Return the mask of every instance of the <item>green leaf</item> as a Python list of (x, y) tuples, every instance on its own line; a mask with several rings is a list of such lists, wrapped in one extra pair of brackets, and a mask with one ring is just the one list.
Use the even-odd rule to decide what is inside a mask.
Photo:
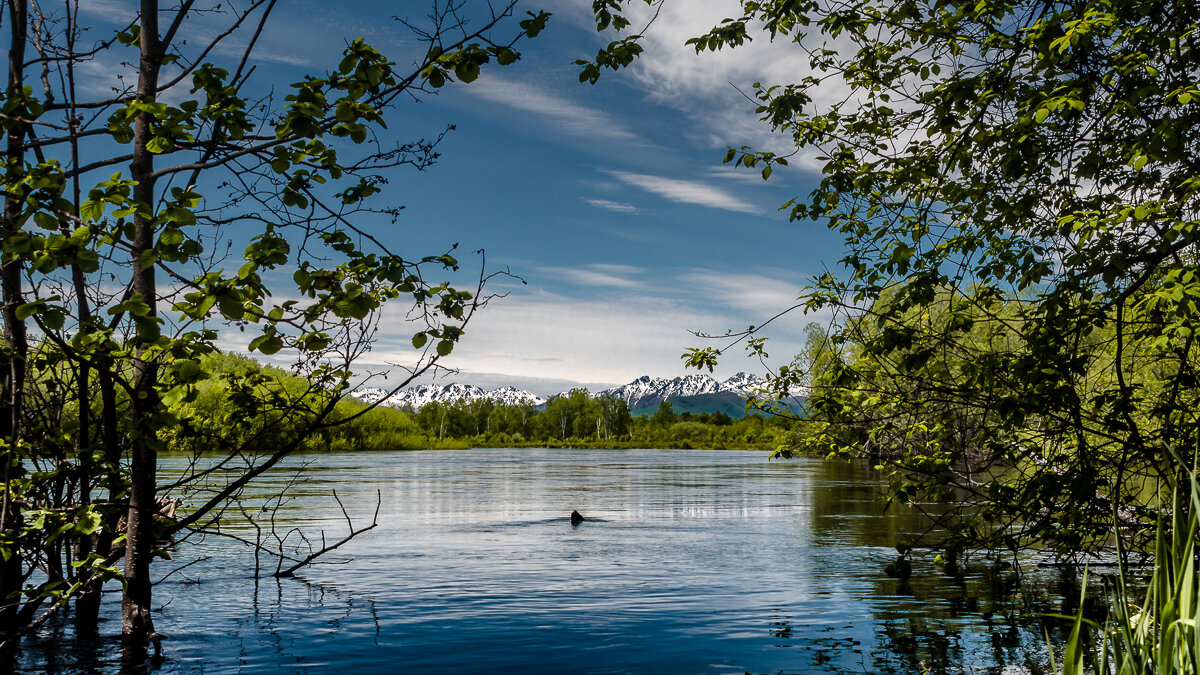
[(187, 398), (190, 388), (186, 385), (179, 385), (169, 389), (161, 394), (161, 403), (169, 407), (175, 406), (184, 402)]
[(16, 306), (15, 315), (18, 321), (24, 321), (41, 311), (44, 306), (44, 302), (40, 301), (22, 304)]
[(33, 218), (36, 224), (43, 229), (50, 230), (54, 230), (58, 229), (59, 222), (57, 218), (50, 214), (43, 211), (40, 211), (34, 214)]
[(161, 154), (170, 150), (172, 145), (170, 139), (160, 136), (155, 136), (147, 142), (146, 147), (147, 151), (156, 154)]
[(184, 241), (184, 236), (182, 232), (174, 228), (169, 228), (164, 230), (160, 236), (160, 244), (167, 246), (176, 246), (180, 244)]
[(475, 81), (478, 77), (480, 73), (479, 65), (471, 61), (462, 61), (455, 67), (455, 73), (459, 80), (465, 83), (470, 83)]
[(277, 353), (283, 348), (284, 344), (282, 340), (276, 336), (270, 336), (268, 340), (264, 341), (259, 347), (260, 352), (266, 355), (271, 355)]
[(178, 224), (184, 226), (194, 225), (196, 222), (196, 217), (193, 211), (187, 208), (177, 207), (171, 207), (159, 213), (158, 218), (159, 220)]
[(102, 201), (88, 199), (80, 205), (80, 217), (86, 221), (96, 221), (102, 218), (106, 207)]
[(199, 362), (191, 359), (185, 359), (174, 362), (173, 367), (177, 376), (181, 381), (188, 382), (199, 379), (203, 372), (202, 368)]
[(250, 351), (258, 351), (265, 355), (271, 355), (280, 351), (284, 345), (281, 339), (273, 334), (265, 334), (252, 341), (249, 345)]
[(76, 530), (80, 533), (85, 535), (89, 535), (97, 531), (100, 527), (102, 523), (102, 516), (89, 505), (80, 510), (77, 516)]
[(208, 294), (196, 305), (194, 315), (200, 318), (206, 316), (216, 303), (217, 297), (212, 294)]
[(439, 356), (446, 356), (450, 354), (454, 347), (454, 343), (449, 340), (440, 340), (437, 345), (437, 352)]
[(235, 297), (233, 294), (220, 297), (217, 302), (220, 312), (227, 318), (233, 320), (240, 320), (244, 317), (245, 309), (240, 297)]
[(427, 343), (428, 339), (428, 334), (421, 332), (423, 333), (418, 333), (413, 336), (412, 341), (413, 347), (416, 349), (420, 349), (424, 347)]
[(42, 321), (49, 330), (61, 330), (65, 322), (65, 314), (61, 309), (54, 307), (50, 307), (43, 315)]

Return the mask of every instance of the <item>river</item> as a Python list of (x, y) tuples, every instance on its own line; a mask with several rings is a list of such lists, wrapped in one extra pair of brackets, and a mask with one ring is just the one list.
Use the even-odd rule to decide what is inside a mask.
[[(244, 546), (216, 537), (185, 541), (155, 571), (167, 578), (156, 587), (156, 629), (167, 637), (158, 672), (169, 673), (852, 673), (1010, 673), (1036, 671), (1046, 656), (1038, 612), (1064, 610), (1062, 594), (1047, 571), (1021, 576), (980, 564), (958, 579), (944, 576), (923, 556), (907, 582), (882, 573), (903, 534), (925, 527), (921, 517), (906, 509), (883, 510), (881, 479), (865, 464), (811, 460), (767, 461), (765, 453), (729, 451), (490, 449), (485, 450), (310, 455), (293, 458), (245, 495), (246, 507), (264, 523), (272, 510), (271, 496), (290, 483), (289, 498), (275, 513), (278, 533), (301, 527), (311, 537), (324, 528), (332, 539), (347, 528), (334, 489), (358, 525), (370, 522), (379, 495), (379, 525), (328, 556), (329, 564), (308, 567), (295, 578), (253, 580), (254, 557)], [(75, 640), (65, 619), (47, 624), (21, 651), (16, 671), (24, 673), (117, 673), (118, 638), (85, 644)], [(117, 595), (106, 602), (105, 636), (120, 632)], [(160, 460), (165, 476), (183, 469), (181, 457)], [(573, 527), (568, 517), (573, 509), (589, 519)], [(252, 539), (255, 530), (233, 525), (231, 531)]]

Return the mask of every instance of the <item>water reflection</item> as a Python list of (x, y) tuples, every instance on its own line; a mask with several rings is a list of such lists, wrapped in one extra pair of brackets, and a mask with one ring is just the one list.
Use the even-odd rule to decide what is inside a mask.
[[(253, 580), (253, 555), (222, 540), (196, 539), (180, 546), (175, 564), (207, 558), (159, 584), (157, 629), (168, 636), (160, 672), (446, 672), (845, 673), (998, 673), (1037, 670), (1045, 649), (1037, 613), (1060, 610), (1064, 595), (1052, 575), (1018, 577), (1009, 569), (980, 565), (952, 578), (918, 558), (912, 578), (898, 581), (881, 573), (902, 535), (927, 527), (915, 512), (882, 510), (879, 478), (865, 465), (813, 461), (767, 462), (761, 453), (686, 451), (489, 450), (311, 457), (273, 475), (246, 499), (266, 502), (299, 471), (302, 479), (276, 516), (289, 527), (325, 528), (335, 537), (346, 524), (329, 491), (335, 487), (354, 518), (369, 521), (378, 490), (382, 495), (379, 529), (347, 545), (337, 564), (308, 568), (301, 579)], [(119, 620), (102, 625), (103, 638), (76, 644), (67, 618), (47, 625), (18, 657), (15, 672), (119, 673)], [(589, 518), (573, 527), (569, 515), (575, 509)], [(116, 603), (106, 599), (106, 609), (115, 617)]]

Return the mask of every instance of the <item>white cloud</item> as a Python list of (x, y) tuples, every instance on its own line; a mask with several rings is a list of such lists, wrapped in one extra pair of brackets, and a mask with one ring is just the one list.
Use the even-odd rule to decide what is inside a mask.
[[(469, 374), (486, 374), (488, 384), (553, 379), (557, 388), (562, 382), (623, 384), (643, 375), (672, 377), (686, 373), (681, 356), (688, 347), (726, 344), (696, 337), (691, 331), (718, 334), (760, 323), (794, 303), (800, 284), (794, 273), (766, 269), (759, 274), (731, 275), (703, 269), (687, 269), (670, 276), (671, 282), (639, 287), (609, 286), (599, 298), (591, 288), (585, 298), (564, 286), (553, 291), (520, 288), (482, 310), (471, 322), (461, 343), (443, 365), (462, 370), (452, 381), (474, 381)], [(381, 321), (379, 342), (359, 365), (411, 364), (414, 354), (408, 342), (415, 327), (404, 321), (403, 312), (391, 311)], [(814, 318), (797, 311), (772, 324), (770, 352), (784, 362), (801, 349), (803, 324)], [(759, 364), (744, 359), (736, 347), (722, 361), (714, 375), (725, 378), (740, 370), (760, 369)], [(613, 278), (635, 275), (639, 270), (624, 265), (590, 265), (584, 270), (599, 279), (607, 273)]]
[(642, 284), (631, 277), (638, 276), (640, 269), (625, 265), (599, 264), (592, 264), (581, 267), (546, 267), (538, 269), (541, 273), (579, 285), (597, 287), (623, 288), (630, 289), (640, 288)]
[(584, 198), (584, 202), (596, 207), (601, 208), (620, 213), (634, 214), (639, 213), (643, 210), (628, 203), (619, 202), (603, 199)]
[(605, 113), (576, 103), (568, 99), (525, 82), (504, 79), (494, 75), (484, 75), (477, 81), (466, 87), (466, 91), (489, 101), (506, 105), (515, 109), (539, 115), (563, 132), (591, 139), (645, 144), (644, 140), (626, 127), (613, 120)]
[[(256, 43), (249, 60), (250, 64), (265, 63), (275, 63), (284, 65), (300, 67), (311, 66), (313, 62), (311, 52), (302, 55), (285, 50), (264, 48), (261, 43)], [(214, 52), (221, 55), (235, 59), (241, 59), (248, 44), (245, 40), (238, 39), (225, 39), (215, 48)]]
[(724, 190), (703, 182), (682, 180), (620, 171), (607, 171), (610, 175), (631, 186), (637, 187), (672, 201), (744, 213), (756, 214), (761, 212), (759, 208), (730, 194)]
[(735, 167), (727, 165), (711, 167), (707, 169), (706, 173), (716, 180), (725, 181), (729, 181), (751, 185), (761, 185), (765, 182), (761, 175), (761, 169)]
[[(741, 0), (688, 0), (658, 4), (630, 3), (623, 10), (632, 23), (628, 33), (641, 33), (655, 11), (658, 15), (641, 40), (644, 51), (624, 73), (603, 72), (602, 78), (622, 78), (643, 90), (651, 101), (679, 110), (690, 125), (690, 132), (698, 142), (717, 148), (742, 145), (786, 155), (797, 150), (790, 135), (772, 131), (769, 125), (759, 120), (755, 109), (760, 103), (753, 99), (755, 82), (766, 85), (793, 83), (812, 73), (806, 48), (818, 47), (853, 52), (846, 40), (832, 40), (815, 33), (803, 48), (785, 36), (773, 41), (760, 26), (748, 25), (750, 40), (735, 48), (699, 53), (685, 41), (706, 33), (724, 19), (742, 17)], [(825, 73), (821, 86), (811, 92), (816, 109), (824, 109), (847, 98), (850, 91), (841, 78)], [(578, 27), (594, 32), (594, 22), (582, 4), (564, 0), (552, 0), (551, 9)], [(818, 172), (822, 164), (815, 149), (807, 149), (791, 157), (792, 166)], [(610, 32), (596, 35), (595, 48), (604, 45), (616, 35)], [(594, 50), (584, 56), (594, 58)]]
[[(538, 272), (590, 287), (577, 292), (566, 284), (547, 283), (542, 290), (513, 285), (508, 297), (495, 300), (474, 317), (460, 343), (441, 365), (461, 372), (442, 376), (439, 381), (469, 382), (493, 388), (505, 384), (526, 388), (542, 396), (582, 385), (597, 389), (629, 382), (643, 375), (671, 377), (687, 373), (680, 357), (689, 346), (727, 346), (728, 340), (707, 340), (694, 336), (692, 330), (717, 335), (759, 324), (793, 304), (803, 282), (798, 272), (766, 268), (753, 273), (735, 274), (702, 268), (666, 271), (662, 283), (639, 283), (653, 271), (628, 265), (594, 264), (577, 269), (545, 268)], [(385, 306), (374, 347), (356, 362), (356, 373), (392, 371), (387, 383), (397, 384), (404, 373), (394, 366), (413, 366), (418, 354), (410, 345), (411, 336), (422, 324), (406, 319), (406, 306)], [(772, 339), (767, 348), (776, 363), (788, 362), (803, 344), (802, 327), (809, 321), (829, 318), (808, 316), (797, 310), (774, 322), (764, 334)], [(722, 359), (714, 375), (722, 379), (742, 370), (762, 370), (759, 362), (745, 359), (736, 346)], [(221, 349), (243, 353), (256, 331), (240, 332), (227, 327), (221, 331)], [(265, 360), (289, 368), (293, 356), (284, 352)]]
[[(687, 327), (707, 318), (682, 310), (662, 299), (613, 299), (588, 301), (542, 291), (511, 296), (491, 305), (477, 315), (446, 365), (472, 372), (505, 373), (526, 377), (567, 379), (584, 382), (625, 382), (647, 373), (660, 373), (663, 363), (672, 363), (689, 343)], [(391, 316), (385, 320), (382, 334), (395, 336), (381, 342), (368, 356), (376, 363), (411, 363), (413, 350), (407, 344), (411, 328)]]
[(79, 95), (101, 99), (108, 99), (116, 96), (120, 93), (127, 94), (136, 86), (138, 77), (136, 69), (129, 64), (121, 61), (119, 55), (109, 52), (102, 52), (91, 59), (78, 63), (75, 67), (77, 87)]
[(674, 277), (681, 287), (689, 289), (698, 297), (707, 302), (736, 310), (751, 323), (758, 323), (794, 305), (805, 284), (800, 275), (790, 271), (772, 270), (770, 274), (754, 273), (737, 274), (709, 269), (693, 268), (679, 273)]
[(126, 25), (134, 21), (139, 16), (136, 6), (117, 0), (81, 0), (79, 4), (79, 12), (116, 24)]

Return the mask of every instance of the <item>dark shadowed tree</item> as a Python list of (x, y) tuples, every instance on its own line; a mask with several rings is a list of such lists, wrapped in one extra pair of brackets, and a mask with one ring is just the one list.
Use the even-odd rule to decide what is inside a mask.
[[(375, 234), (400, 214), (398, 205), (376, 203), (399, 168), (426, 169), (437, 159), (440, 136), (397, 140), (385, 127), (391, 110), (452, 82), (471, 83), (485, 65), (515, 63), (517, 42), (540, 32), (549, 15), (513, 16), (514, 4), (431, 3), (427, 17), (395, 24), (414, 48), (395, 62), (360, 39), (346, 41), (340, 60), (291, 84), (272, 82), (259, 72), (258, 43), (278, 9), (275, 0), (218, 2), (144, 0), (109, 24), (88, 25), (77, 1), (5, 0), (3, 20), (9, 35), (7, 82), (0, 119), (5, 135), (2, 253), (4, 351), (0, 436), (5, 481), (0, 522), (0, 638), (6, 646), (58, 607), (75, 600), (81, 626), (95, 625), (102, 581), (119, 577), (123, 584), (122, 631), (135, 648), (152, 635), (150, 566), (160, 540), (210, 523), (253, 480), (319, 431), (345, 418), (331, 415), (352, 381), (354, 361), (369, 347), (384, 303), (406, 302), (420, 359), (414, 376), (449, 354), (483, 300), (482, 282), (462, 291), (441, 280), (459, 265), (453, 254), (394, 252)], [(165, 434), (187, 433), (191, 427), (173, 411), (196, 395), (196, 384), (208, 377), (202, 360), (228, 332), (249, 331), (249, 350), (291, 357), (301, 389), (259, 372), (230, 377), (223, 385), (246, 428), (226, 449), (246, 470), (165, 518), (157, 460)], [(184, 492), (195, 475), (169, 487)]]
[[(1200, 5), (1182, 0), (1082, 0), (1077, 2), (920, 0), (745, 0), (739, 13), (688, 42), (699, 52), (736, 48), (751, 40), (769, 40), (807, 56), (809, 69), (792, 82), (759, 82), (752, 90), (762, 122), (793, 141), (797, 152), (821, 166), (817, 189), (784, 205), (796, 221), (815, 220), (846, 237), (840, 273), (821, 275), (801, 300), (807, 310), (835, 310), (828, 352), (809, 403), (818, 434), (809, 448), (855, 454), (870, 442), (896, 478), (894, 496), (916, 502), (953, 496), (964, 507), (943, 546), (952, 549), (979, 544), (1007, 548), (1038, 542), (1068, 552), (1105, 544), (1115, 510), (1131, 535), (1153, 516), (1144, 491), (1179, 466), (1166, 449), (1196, 447), (1200, 406), (1200, 268), (1200, 170), (1200, 56), (1196, 42)], [(596, 0), (597, 27), (619, 37), (583, 68), (581, 79), (594, 82), (604, 68), (621, 68), (638, 57), (643, 23), (630, 24), (630, 11), (648, 4), (650, 17), (664, 1)], [(724, 161), (770, 175), (787, 157), (746, 147), (729, 148)], [(724, 345), (692, 351), (691, 364), (711, 367)], [(780, 371), (776, 388), (785, 392), (797, 373)], [(755, 330), (737, 336), (762, 349)]]

